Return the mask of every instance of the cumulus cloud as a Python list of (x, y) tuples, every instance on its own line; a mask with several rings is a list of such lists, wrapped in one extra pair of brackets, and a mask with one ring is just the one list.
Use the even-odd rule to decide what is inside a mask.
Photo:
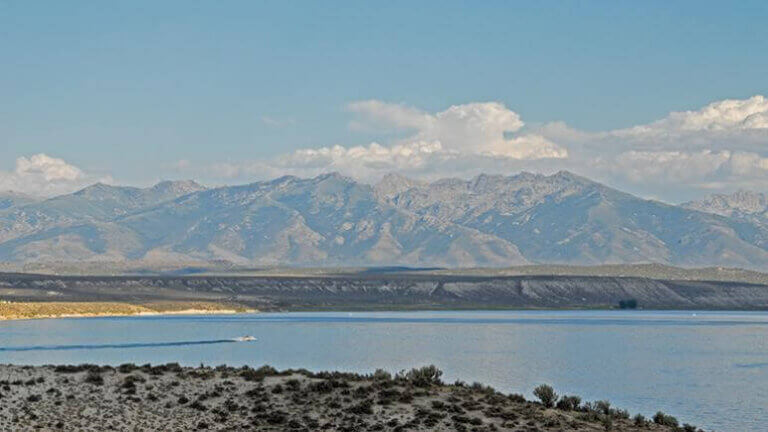
[(338, 145), (309, 149), (302, 149), (267, 160), (231, 162), (219, 162), (205, 167), (207, 174), (225, 180), (263, 178), (288, 174), (308, 176), (331, 171), (338, 171), (364, 181), (376, 181), (388, 172), (396, 172), (422, 178), (469, 175), (485, 172), (502, 172), (534, 166), (546, 166), (545, 161), (567, 159), (569, 151), (541, 135), (523, 131), (524, 123), (518, 114), (497, 102), (472, 103), (452, 106), (440, 112), (430, 113), (411, 107), (374, 100), (351, 102), (347, 108), (354, 116), (350, 129), (404, 134), (405, 136), (384, 144), (376, 142), (363, 145), (345, 147)]
[(677, 202), (699, 197), (714, 190), (729, 191), (737, 188), (768, 189), (768, 99), (759, 95), (750, 98), (716, 101), (698, 109), (671, 113), (656, 121), (627, 128), (597, 132), (581, 131), (559, 121), (533, 126), (526, 125), (520, 115), (498, 102), (480, 102), (455, 105), (439, 112), (429, 112), (405, 105), (372, 100), (353, 102), (347, 106), (353, 117), (349, 126), (353, 131), (382, 132), (391, 137), (389, 141), (348, 147), (334, 146), (300, 150), (267, 160), (217, 163), (206, 168), (214, 177), (229, 179), (261, 179), (287, 174), (307, 176), (336, 170), (364, 181), (374, 182), (390, 171), (426, 179), (452, 176), (465, 177), (484, 172), (510, 174), (525, 170), (547, 173), (565, 169), (641, 195)]
[(631, 151), (620, 154), (610, 161), (610, 168), (614, 173), (624, 175), (630, 180), (637, 183), (696, 182), (704, 181), (715, 176), (747, 175), (764, 174), (768, 168), (768, 160), (754, 153), (704, 150), (695, 152), (677, 151), (660, 151), (656, 152), (638, 151)]
[(37, 196), (48, 196), (71, 192), (96, 181), (111, 182), (111, 177), (99, 177), (85, 172), (81, 169), (62, 160), (41, 153), (26, 157), (22, 156), (16, 159), (15, 169), (11, 171), (0, 171), (0, 191), (12, 191)]
[(537, 128), (535, 132), (568, 149), (571, 156), (569, 163), (574, 171), (633, 192), (674, 202), (697, 198), (714, 190), (728, 192), (740, 188), (760, 189), (768, 187), (768, 172), (766, 164), (768, 148), (768, 99), (760, 95), (741, 100), (732, 99), (713, 102), (699, 109), (671, 113), (657, 121), (628, 128), (598, 132), (587, 132), (574, 129), (561, 122), (551, 123)]
[(446, 151), (452, 151), (468, 154), (481, 154), (518, 159), (564, 158), (568, 156), (567, 150), (539, 135), (530, 135), (526, 134), (512, 135), (522, 129), (524, 124), (519, 115), (497, 102), (474, 103), (452, 106), (445, 110), (434, 114), (427, 113), (414, 108), (374, 100), (351, 103), (349, 109), (362, 117), (351, 124), (353, 128), (364, 128), (366, 123), (382, 126), (414, 131), (415, 133), (404, 140), (406, 142), (439, 142)]
[(314, 175), (331, 171), (338, 171), (357, 178), (369, 180), (372, 174), (395, 171), (408, 172), (417, 172), (426, 166), (435, 164), (439, 160), (448, 160), (458, 156), (455, 152), (445, 151), (439, 141), (425, 142), (420, 141), (386, 146), (374, 142), (366, 146), (343, 147), (339, 145), (314, 149), (303, 149), (277, 157), (269, 161), (221, 162), (209, 166), (209, 172), (220, 178), (240, 178), (248, 176), (268, 177), (289, 174), (301, 176)]
[(698, 110), (678, 112), (672, 112), (665, 118), (647, 125), (643, 125), (615, 132), (616, 134), (639, 135), (667, 133), (685, 133), (705, 131), (716, 132), (733, 131), (763, 130), (768, 129), (768, 99), (761, 95), (758, 95), (744, 100), (730, 99), (712, 103)]

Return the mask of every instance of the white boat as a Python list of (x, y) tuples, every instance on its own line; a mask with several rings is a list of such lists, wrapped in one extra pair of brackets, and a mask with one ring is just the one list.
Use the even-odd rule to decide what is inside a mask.
[(238, 337), (234, 339), (235, 341), (240, 342), (246, 342), (255, 341), (256, 339), (255, 337), (251, 336), (241, 336), (243, 337)]

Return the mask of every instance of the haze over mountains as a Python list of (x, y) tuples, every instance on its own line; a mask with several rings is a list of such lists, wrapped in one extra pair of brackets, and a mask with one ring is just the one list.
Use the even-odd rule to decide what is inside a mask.
[(768, 270), (768, 201), (764, 195), (744, 192), (728, 196), (719, 195), (678, 206), (638, 198), (567, 172), (547, 176), (527, 173), (510, 176), (481, 175), (470, 180), (448, 179), (426, 183), (391, 174), (373, 187), (334, 173), (306, 179), (287, 176), (269, 181), (208, 189), (192, 181), (163, 182), (146, 189), (96, 184), (75, 193), (41, 201), (17, 195), (0, 194), (0, 261), (22, 262), (71, 261), (176, 263), (224, 260), (240, 265), (326, 266), (391, 265), (424, 266), (507, 266), (538, 263), (587, 265), (653, 262), (682, 266), (731, 266)]

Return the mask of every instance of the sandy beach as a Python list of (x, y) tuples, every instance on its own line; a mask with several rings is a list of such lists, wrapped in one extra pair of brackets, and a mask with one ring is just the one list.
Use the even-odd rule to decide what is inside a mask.
[(135, 304), (119, 302), (8, 302), (0, 302), (0, 321), (5, 320), (32, 319), (128, 316), (177, 315), (230, 314), (249, 312), (256, 312), (256, 310), (234, 305), (210, 302), (163, 302), (140, 304)]

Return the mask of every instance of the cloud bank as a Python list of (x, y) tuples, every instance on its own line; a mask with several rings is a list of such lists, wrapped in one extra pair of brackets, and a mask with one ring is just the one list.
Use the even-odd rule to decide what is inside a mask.
[[(547, 173), (565, 169), (642, 196), (677, 202), (700, 197), (711, 192), (727, 192), (739, 189), (768, 190), (768, 98), (758, 95), (749, 98), (716, 101), (698, 109), (671, 113), (657, 121), (621, 129), (596, 132), (581, 131), (557, 121), (540, 125), (527, 125), (521, 115), (498, 102), (476, 102), (451, 106), (441, 111), (429, 112), (410, 106), (374, 100), (352, 102), (347, 107), (351, 117), (350, 131), (378, 132), (389, 139), (352, 146), (333, 145), (299, 150), (267, 159), (231, 162), (221, 161), (201, 165), (183, 159), (172, 165), (178, 174), (214, 183), (246, 182), (267, 179), (287, 174), (309, 176), (335, 170), (366, 182), (375, 182), (390, 171), (427, 180), (446, 177), (469, 177), (482, 173), (512, 174), (524, 170)], [(97, 177), (59, 159), (40, 154), (17, 159), (15, 171), (0, 172), (0, 190), (8, 189), (41, 195), (69, 192), (92, 181)]]
[(402, 136), (385, 143), (371, 143), (352, 147), (334, 146), (300, 150), (268, 160), (219, 164), (209, 167), (214, 176), (228, 179), (289, 174), (304, 176), (330, 171), (338, 171), (365, 181), (373, 182), (390, 171), (420, 178), (431, 179), (448, 176), (467, 177), (483, 172), (509, 174), (524, 170), (548, 173), (564, 169), (646, 196), (677, 202), (715, 191), (768, 188), (768, 98), (758, 95), (744, 100), (733, 99), (714, 102), (699, 109), (671, 113), (657, 121), (621, 129), (598, 132), (580, 131), (560, 121), (528, 127), (520, 115), (498, 102), (478, 102), (452, 106), (442, 111), (431, 113), (413, 107), (376, 100), (367, 100), (350, 103), (347, 108), (353, 117), (349, 125), (352, 131), (380, 132)]

